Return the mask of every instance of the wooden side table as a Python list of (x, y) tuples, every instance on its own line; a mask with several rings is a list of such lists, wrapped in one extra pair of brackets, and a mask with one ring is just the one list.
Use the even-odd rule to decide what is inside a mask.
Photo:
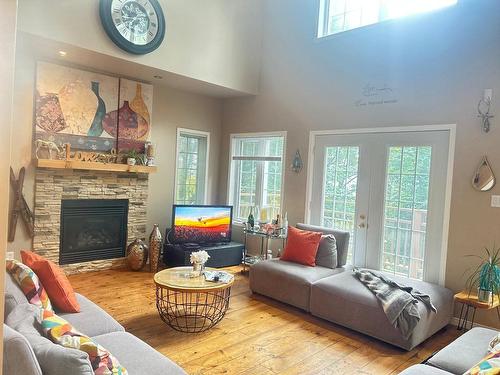
[[(492, 303), (487, 303), (479, 301), (477, 294), (466, 291), (462, 291), (454, 295), (455, 301), (462, 304), (457, 330), (467, 330), (472, 328), (474, 324), (475, 316), (477, 309), (489, 310), (496, 309), (500, 321), (500, 301), (498, 296), (494, 296)], [(470, 323), (469, 329), (467, 326), (468, 320)], [(469, 321), (469, 315), (473, 318)]]

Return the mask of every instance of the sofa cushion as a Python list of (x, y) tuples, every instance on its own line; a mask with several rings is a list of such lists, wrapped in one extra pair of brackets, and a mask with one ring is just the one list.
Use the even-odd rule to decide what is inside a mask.
[(463, 374), (480, 361), (488, 353), (489, 343), (498, 333), (497, 331), (490, 329), (479, 327), (475, 327), (458, 338), (450, 344), (441, 350), (429, 359), (428, 363), (438, 368), (457, 374)]
[(94, 373), (97, 375), (127, 375), (127, 371), (114, 355), (108, 350), (88, 336), (80, 332), (64, 319), (56, 315), (53, 311), (47, 310), (41, 310), (43, 313), (41, 324), (44, 334), (53, 342), (60, 345), (65, 348), (79, 350), (87, 354)]
[(28, 341), (25, 337), (4, 323), (3, 330), (3, 374), (14, 375), (24, 375), (28, 374), (33, 375), (42, 375), (42, 371), (33, 350)]
[(20, 304), (24, 304), (28, 303), (27, 299), (17, 283), (10, 274), (6, 272), (5, 275), (5, 308), (4, 313), (6, 318), (14, 308)]
[(79, 312), (80, 308), (74, 290), (64, 272), (60, 267), (53, 262), (41, 256), (29, 251), (21, 251), (22, 261), (35, 272), (40, 279), (54, 307), (60, 311), (71, 313)]
[(91, 337), (107, 333), (119, 331), (124, 331), (124, 328), (113, 318), (101, 308), (83, 296), (77, 293), (77, 300), (80, 306), (80, 313), (64, 313), (57, 311), (56, 312), (59, 316), (71, 323), (75, 328)]
[(433, 304), (437, 309), (437, 313), (429, 311), (422, 303), (418, 303), (418, 308), (421, 318), (410, 337), (406, 340), (399, 330), (391, 325), (376, 296), (357, 279), (352, 272), (347, 272), (319, 280), (312, 285), (310, 307), (312, 314), (374, 337), (407, 350), (411, 349), (448, 324), (452, 316), (453, 300), (453, 293), (449, 290), (440, 286), (420, 281), (383, 273), (387, 277), (401, 284), (413, 287), (421, 292), (429, 295)]
[(410, 367), (399, 374), (400, 375), (451, 375), (450, 373), (430, 366), (419, 364)]
[(318, 248), (316, 256), (316, 265), (324, 267), (333, 269), (337, 268), (337, 253), (336, 240), (333, 235), (329, 234), (330, 235), (322, 235)]
[(321, 232), (325, 235), (330, 234), (334, 236), (336, 240), (337, 251), (337, 255), (338, 267), (346, 266), (347, 261), (350, 235), (349, 232), (318, 226), (300, 223), (295, 226), (299, 229), (311, 231)]
[(39, 279), (32, 269), (22, 263), (15, 260), (8, 260), (6, 263), (6, 269), (11, 274), (30, 303), (39, 307), (43, 307), (45, 309), (52, 310), (52, 306), (49, 298), (44, 288)]
[(321, 233), (302, 230), (292, 227), (288, 227), (288, 236), (286, 245), (281, 259), (285, 261), (293, 262), (313, 267), (316, 266), (316, 256), (321, 238)]
[[(64, 375), (68, 374), (77, 375), (94, 375), (87, 353), (74, 349), (65, 348), (52, 342), (40, 334), (40, 308), (30, 304), (20, 305), (14, 309), (7, 319), (7, 324), (14, 329), (27, 340), (35, 355), (41, 369), (44, 375)], [(27, 372), (24, 374), (31, 374), (31, 372)]]
[(345, 268), (340, 268), (332, 269), (318, 266), (314, 267), (310, 267), (295, 263), (283, 261), (279, 259), (272, 259), (256, 263), (250, 269), (250, 287), (252, 291), (278, 300), (285, 303), (295, 306), (304, 310), (309, 311), (309, 307), (311, 284), (320, 279), (340, 273), (344, 272)]
[(147, 344), (131, 334), (124, 332), (115, 332), (91, 338), (109, 350), (120, 359), (121, 364), (127, 368), (129, 374), (167, 375), (182, 375), (186, 374), (179, 366)]

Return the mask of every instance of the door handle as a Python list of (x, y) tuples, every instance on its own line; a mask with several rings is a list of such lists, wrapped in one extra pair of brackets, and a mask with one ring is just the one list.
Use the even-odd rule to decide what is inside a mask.
[(359, 228), (364, 228), (368, 226), (363, 222), (358, 225)]

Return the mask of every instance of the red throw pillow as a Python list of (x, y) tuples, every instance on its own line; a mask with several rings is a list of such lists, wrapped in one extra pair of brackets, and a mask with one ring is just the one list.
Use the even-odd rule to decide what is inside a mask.
[(21, 255), (23, 263), (32, 269), (41, 281), (52, 303), (59, 311), (69, 313), (75, 313), (80, 312), (80, 307), (73, 289), (63, 270), (54, 263), (30, 251), (21, 251)]
[(322, 233), (302, 230), (292, 227), (288, 227), (288, 234), (287, 243), (282, 256), (281, 255), (281, 260), (298, 263), (309, 266), (316, 266), (316, 256), (322, 235)]

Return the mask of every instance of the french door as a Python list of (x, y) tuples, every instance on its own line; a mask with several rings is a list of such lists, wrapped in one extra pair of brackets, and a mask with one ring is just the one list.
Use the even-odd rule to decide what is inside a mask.
[(348, 261), (352, 264), (437, 283), (441, 278), (441, 255), (443, 239), (445, 206), (450, 131), (446, 130), (436, 131), (371, 133), (335, 135), (316, 135), (315, 142), (309, 211), (309, 221), (313, 224), (349, 231), (351, 235)]

